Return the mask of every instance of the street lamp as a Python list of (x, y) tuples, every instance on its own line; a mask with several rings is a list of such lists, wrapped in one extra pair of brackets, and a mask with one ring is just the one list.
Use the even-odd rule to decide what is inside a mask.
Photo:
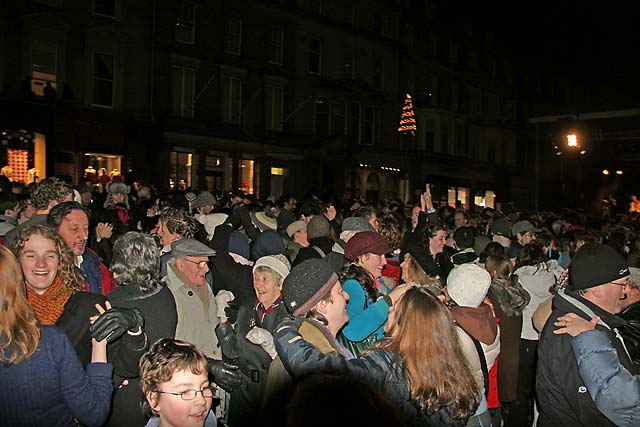
[(567, 135), (567, 144), (568, 146), (573, 148), (578, 147), (577, 135), (575, 134), (571, 134)]
[(603, 169), (602, 172), (603, 175), (608, 175), (610, 174), (609, 170), (605, 169)]

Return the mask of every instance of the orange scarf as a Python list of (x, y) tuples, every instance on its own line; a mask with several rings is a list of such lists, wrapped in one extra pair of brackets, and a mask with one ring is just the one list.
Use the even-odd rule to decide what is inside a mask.
[(57, 275), (50, 287), (41, 295), (37, 293), (26, 285), (27, 295), (27, 299), (32, 306), (36, 316), (41, 325), (54, 325), (62, 313), (65, 305), (74, 291), (65, 285), (60, 277)]

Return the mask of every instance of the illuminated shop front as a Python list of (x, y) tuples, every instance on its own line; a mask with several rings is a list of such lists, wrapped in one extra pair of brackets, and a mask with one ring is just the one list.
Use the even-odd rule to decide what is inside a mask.
[(4, 129), (0, 131), (0, 173), (13, 181), (23, 182), (27, 184), (37, 182), (46, 177), (46, 138), (43, 134), (21, 129)]
[(91, 180), (93, 183), (104, 187), (107, 183), (117, 181), (124, 181), (122, 156), (113, 154), (97, 153), (84, 153), (80, 160), (79, 170), (83, 172), (83, 178)]

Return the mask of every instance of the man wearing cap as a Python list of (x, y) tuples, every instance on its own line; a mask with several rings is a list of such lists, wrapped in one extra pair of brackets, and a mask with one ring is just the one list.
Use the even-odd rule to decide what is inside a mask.
[(291, 222), (286, 228), (286, 233), (289, 238), (286, 242), (287, 253), (291, 261), (294, 262), (297, 255), (301, 248), (309, 246), (307, 231), (307, 223), (302, 220)]
[(202, 215), (206, 215), (210, 214), (213, 210), (215, 206), (217, 201), (215, 197), (208, 191), (200, 192), (192, 206), (198, 213)]
[(344, 255), (345, 248), (349, 240), (358, 233), (364, 231), (374, 231), (373, 227), (366, 219), (359, 217), (349, 217), (343, 220), (341, 227), (341, 232), (339, 238), (332, 247), (332, 251), (325, 257), (325, 261), (329, 263), (338, 275), (347, 265), (347, 261)]
[(490, 229), (493, 237), (492, 241), (500, 243), (505, 249), (506, 252), (511, 245), (511, 231), (512, 225), (504, 218), (496, 218), (491, 224)]
[(167, 264), (167, 274), (163, 280), (174, 296), (178, 316), (178, 320), (175, 337), (193, 344), (209, 358), (221, 359), (221, 355), (214, 329), (218, 323), (216, 302), (212, 290), (207, 284), (205, 277), (209, 271), (208, 263), (209, 257), (215, 255), (215, 251), (197, 240), (190, 238), (184, 238), (171, 243), (171, 251), (172, 257)]
[(511, 258), (516, 258), (520, 250), (526, 245), (536, 240), (536, 234), (542, 231), (541, 229), (537, 228), (530, 222), (526, 220), (516, 222), (512, 227), (511, 234), (513, 237), (511, 245), (507, 250), (507, 255)]
[(331, 236), (331, 227), (330, 223), (324, 215), (314, 215), (307, 224), (307, 234), (309, 243), (309, 247), (299, 249), (294, 265), (298, 264), (305, 260), (313, 258), (324, 258), (327, 254), (331, 252), (334, 243), (330, 236)]
[(576, 358), (571, 345), (572, 336), (565, 334), (560, 335), (554, 334), (555, 324), (560, 316), (572, 312), (585, 319), (590, 320), (597, 316), (601, 319), (595, 327), (605, 332), (616, 350), (620, 363), (633, 374), (639, 374), (631, 362), (618, 328), (623, 327), (626, 322), (615, 315), (621, 311), (628, 290), (629, 270), (627, 263), (612, 247), (598, 243), (587, 243), (574, 256), (569, 270), (570, 290), (559, 291), (554, 298), (553, 303), (554, 310), (542, 331), (538, 351), (538, 366), (536, 384), (540, 413), (538, 425), (542, 427), (563, 425), (598, 426), (611, 426), (615, 425), (597, 409), (586, 387), (579, 374)]
[[(346, 308), (348, 296), (342, 289), (342, 285), (329, 265), (321, 259), (309, 259), (294, 267), (284, 281), (282, 292), (286, 308), (291, 315), (300, 318), (298, 331), (305, 340), (324, 354), (341, 354), (345, 357), (350, 359), (354, 356), (336, 341), (336, 335), (349, 320)], [(267, 387), (263, 402), (263, 410), (269, 417), (277, 416), (284, 404), (282, 397), (292, 380), (279, 357), (275, 358), (270, 367), (267, 382)]]

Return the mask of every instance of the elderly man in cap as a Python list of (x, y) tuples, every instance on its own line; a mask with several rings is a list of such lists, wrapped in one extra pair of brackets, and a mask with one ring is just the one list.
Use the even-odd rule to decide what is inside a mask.
[[(558, 292), (553, 301), (554, 310), (542, 331), (538, 351), (538, 366), (536, 382), (536, 388), (540, 409), (538, 425), (542, 427), (563, 425), (568, 426), (610, 426), (614, 425), (596, 406), (590, 396), (589, 391), (579, 374), (577, 361), (572, 346), (570, 335), (553, 333), (559, 317), (571, 312), (585, 319), (600, 318), (596, 328), (605, 332), (616, 351), (621, 364), (633, 374), (638, 374), (637, 369), (632, 363), (617, 328), (625, 326), (625, 321), (616, 315), (621, 311), (628, 291), (629, 269), (625, 260), (611, 247), (598, 243), (588, 243), (578, 250), (571, 264), (569, 273), (571, 290)], [(605, 389), (602, 393), (611, 393)]]

